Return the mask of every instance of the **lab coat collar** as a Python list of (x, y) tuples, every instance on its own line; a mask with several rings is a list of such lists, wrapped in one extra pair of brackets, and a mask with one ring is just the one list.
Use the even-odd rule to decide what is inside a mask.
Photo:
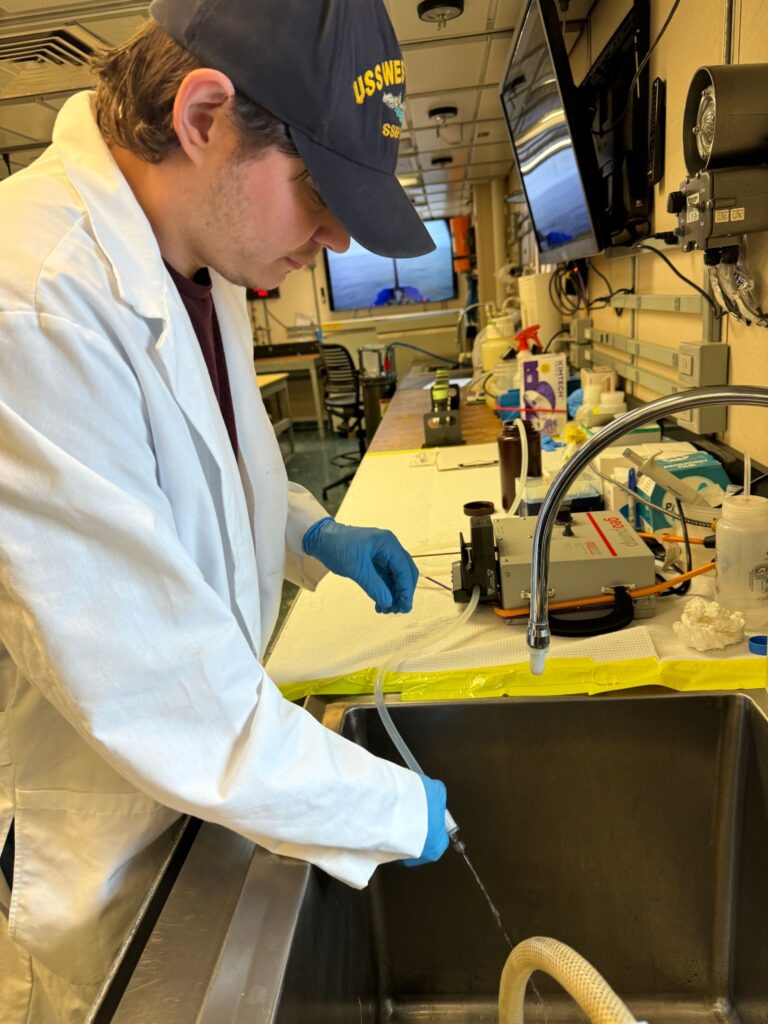
[[(53, 132), (53, 145), (65, 171), (87, 210), (97, 240), (112, 268), (121, 298), (147, 319), (168, 319), (166, 290), (169, 284), (156, 238), (149, 222), (128, 183), (120, 171), (97, 126), (92, 107), (93, 92), (81, 92), (68, 99), (57, 116)], [(157, 281), (164, 281), (163, 288), (158, 291)]]

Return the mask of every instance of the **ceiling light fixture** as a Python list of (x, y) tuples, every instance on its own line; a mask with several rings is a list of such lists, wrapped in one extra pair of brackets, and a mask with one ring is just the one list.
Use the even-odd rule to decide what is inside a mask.
[(460, 16), (464, 10), (464, 0), (421, 0), (417, 8), (418, 17), (423, 21), (437, 24), (439, 30), (444, 28), (447, 22)]
[(420, 185), (420, 178), (416, 175), (398, 175), (398, 181), (403, 188), (418, 186)]
[(458, 109), (456, 106), (449, 105), (433, 108), (428, 111), (428, 118), (440, 127), (444, 126), (448, 121), (458, 116)]
[[(452, 120), (458, 116), (458, 107), (451, 105), (446, 105), (429, 109), (427, 115), (430, 121), (434, 123), (436, 132), (438, 139), (442, 137), (441, 130), (447, 126)], [(450, 133), (446, 133), (445, 141), (451, 144), (457, 144), (462, 141), (463, 129), (461, 125), (454, 126), (458, 132), (458, 136), (453, 129)]]

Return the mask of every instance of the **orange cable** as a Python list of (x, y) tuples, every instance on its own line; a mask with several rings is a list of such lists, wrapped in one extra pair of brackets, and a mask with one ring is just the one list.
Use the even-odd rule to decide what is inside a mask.
[[(628, 592), (631, 598), (635, 599), (660, 593), (689, 579), (710, 571), (715, 568), (715, 562), (709, 562), (702, 566), (660, 583)], [(602, 595), (593, 597), (553, 603), (548, 606), (551, 611), (556, 611), (608, 604), (612, 601), (612, 595)], [(493, 606), (494, 613), (503, 618), (513, 618), (528, 617), (530, 609), (526, 608), (508, 610)]]

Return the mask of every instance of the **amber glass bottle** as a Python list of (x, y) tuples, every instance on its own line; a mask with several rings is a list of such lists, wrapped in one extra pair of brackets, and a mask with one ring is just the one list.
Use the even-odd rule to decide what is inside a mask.
[[(516, 480), (520, 474), (522, 459), (522, 445), (519, 430), (514, 420), (505, 421), (502, 431), (497, 438), (498, 443), (501, 484), (502, 504), (505, 511), (509, 511), (514, 501), (516, 493)], [(542, 475), (541, 445), (540, 435), (531, 422), (523, 421), (526, 436), (528, 443), (528, 477), (538, 477)]]

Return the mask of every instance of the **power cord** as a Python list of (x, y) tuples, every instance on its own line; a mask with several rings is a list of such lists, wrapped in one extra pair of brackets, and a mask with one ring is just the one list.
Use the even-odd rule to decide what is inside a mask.
[(621, 113), (613, 122), (599, 130), (593, 130), (592, 135), (603, 136), (611, 131), (621, 123), (626, 116), (631, 105), (633, 92), (639, 78), (646, 66), (652, 54), (660, 42), (673, 18), (680, 4), (680, 0), (674, 0), (667, 18), (655, 39), (637, 69), (629, 87), (625, 105)]
[[(692, 569), (692, 552), (688, 528), (688, 524), (683, 513), (682, 503), (679, 498), (675, 497), (675, 502), (679, 518), (681, 523), (686, 555), (686, 561), (685, 574), (690, 573)], [(687, 578), (677, 586), (669, 588), (666, 593), (671, 595), (684, 596), (690, 590), (691, 578)]]
[(659, 257), (677, 277), (687, 284), (703, 297), (706, 301), (713, 309), (715, 318), (719, 319), (726, 315), (726, 311), (719, 308), (714, 299), (702, 288), (679, 271), (667, 256), (660, 250), (653, 246), (641, 243), (635, 243), (633, 248), (649, 251)]
[(549, 349), (552, 342), (556, 340), (561, 335), (570, 333), (570, 328), (562, 328), (553, 334), (542, 348), (541, 350), (541, 354), (546, 353)]
[[(609, 294), (589, 300), (586, 286), (577, 264), (560, 266), (553, 273), (549, 282), (549, 293), (551, 302), (562, 316), (575, 316), (582, 306), (588, 311), (606, 308), (614, 296), (621, 294), (632, 294), (634, 289), (628, 288), (614, 289), (606, 276), (589, 261), (589, 266), (607, 285)], [(573, 295), (566, 290), (570, 280), (576, 285), (576, 291)], [(622, 310), (616, 310), (617, 314), (621, 315)]]

